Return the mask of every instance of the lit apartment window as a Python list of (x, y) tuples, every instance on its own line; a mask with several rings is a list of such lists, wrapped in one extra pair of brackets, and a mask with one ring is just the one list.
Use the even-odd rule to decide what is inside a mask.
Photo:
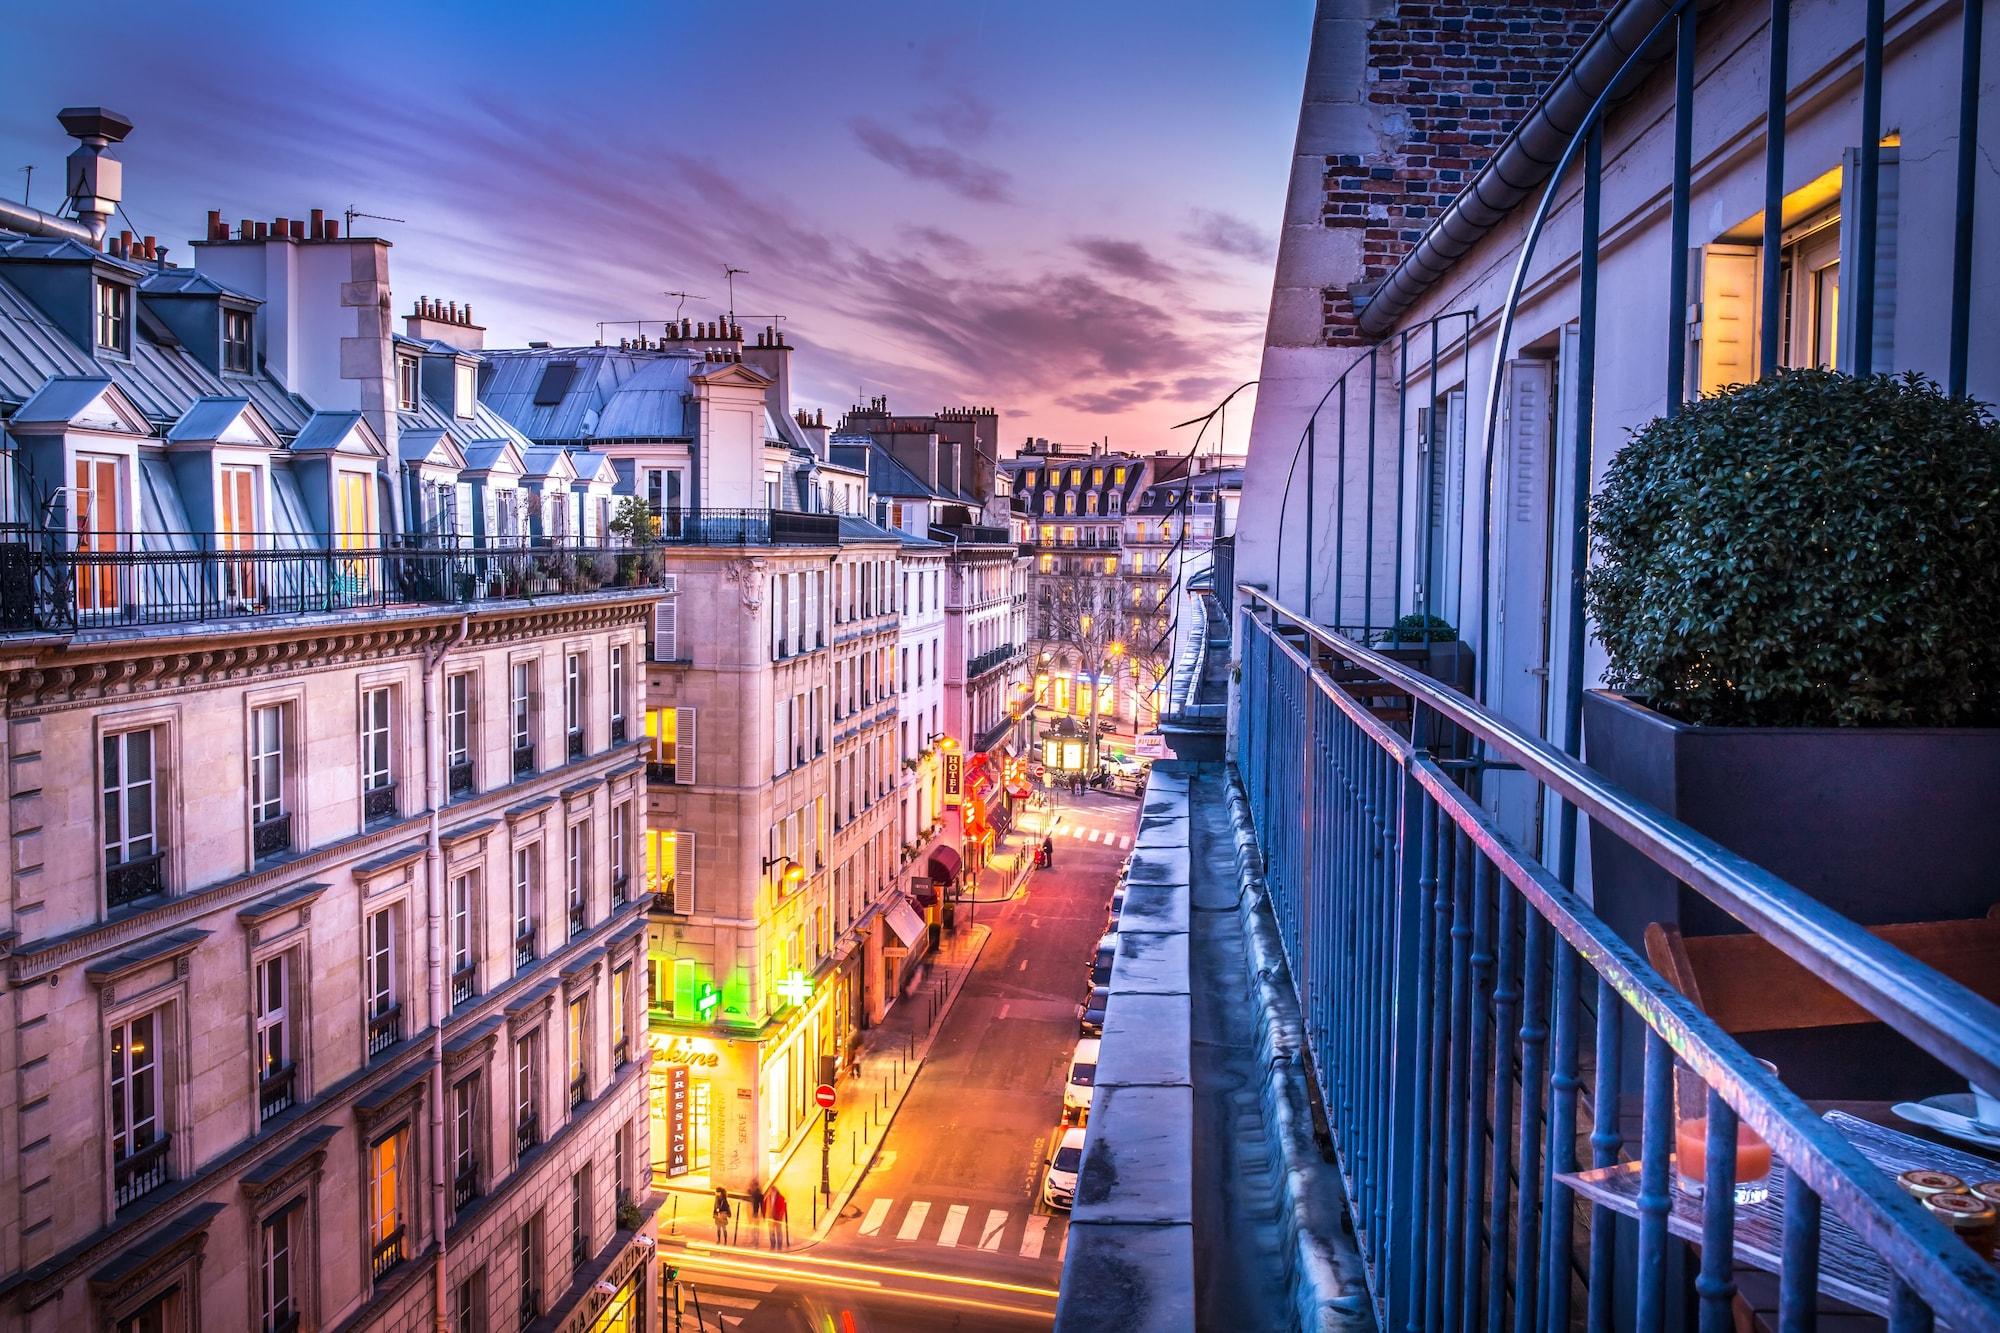
[(540, 1032), (536, 1031), (524, 1035), (515, 1042), (516, 1154), (527, 1152), (541, 1142), (541, 1129), (539, 1120), (540, 1058)]
[(1115, 484), (1122, 486), (1126, 479), (1126, 468), (1121, 466), (1114, 469), (1113, 479)]
[(584, 752), (584, 662), (581, 654), (570, 653), (565, 655), (564, 698), (564, 719), (568, 759), (582, 759)]
[(689, 831), (649, 829), (646, 833), (646, 870), (648, 891), (655, 895), (660, 910), (683, 915), (696, 911), (693, 834)]
[(586, 925), (586, 895), (589, 873), (588, 847), (590, 830), (589, 822), (586, 820), (569, 826), (566, 831), (567, 915), (569, 934), (572, 939), (583, 932)]
[(168, 1179), (170, 1138), (163, 1123), (162, 1067), (159, 1046), (162, 1012), (157, 1010), (117, 1026), (110, 1032), (110, 1068), (111, 1134), (115, 1200), (119, 1209), (157, 1188)]
[(292, 978), (291, 954), (280, 953), (256, 965), (254, 972), (258, 1088), (260, 1120), (268, 1119), (295, 1104), (297, 1071), (290, 1001)]
[(454, 416), (461, 418), (469, 418), (475, 414), (477, 395), (476, 366), (461, 362), (454, 365)]
[(285, 709), (283, 705), (274, 704), (254, 708), (251, 713), (250, 787), (253, 852), (255, 859), (260, 860), (282, 853), (292, 847), (290, 820), (286, 807)]
[(1051, 514), (1055, 512), (1055, 497), (1052, 492), (1050, 493), (1045, 493), (1042, 498), (1042, 512), (1045, 514)]
[(588, 1097), (588, 1047), (587, 996), (580, 996), (568, 1002), (567, 1011), (569, 1106), (573, 1109), (581, 1105)]
[(374, 1144), (370, 1150), (369, 1184), (370, 1234), (373, 1278), (378, 1281), (407, 1257), (404, 1176), (408, 1130), (400, 1127)]
[(610, 697), (610, 713), (609, 718), (611, 743), (615, 745), (624, 743), (627, 735), (626, 716), (625, 646), (613, 645), (609, 651), (608, 678)]
[(533, 665), (527, 662), (517, 662), (510, 667), (510, 704), (513, 774), (518, 777), (532, 772), (535, 766), (533, 687)]
[(225, 308), (222, 315), (222, 366), (225, 371), (248, 374), (252, 368), (252, 349), (253, 317), (250, 312)]
[(476, 994), (476, 973), (473, 934), (473, 907), (478, 885), (478, 872), (474, 870), (452, 876), (449, 883), (449, 930), (451, 966), (451, 1003), (454, 1008), (467, 1002)]
[(156, 733), (149, 728), (103, 737), (101, 752), (101, 788), (107, 905), (115, 908), (164, 892), (161, 849), (157, 835)]
[(369, 914), (364, 927), (364, 953), (368, 1056), (372, 1059), (397, 1043), (401, 1036), (399, 989), (397, 982), (397, 959), (395, 909), (391, 907)]
[(462, 1211), (478, 1192), (478, 1120), (480, 1077), (476, 1073), (456, 1083), (452, 1090), (452, 1134), (454, 1209)]
[(418, 361), (412, 357), (397, 357), (397, 376), (399, 409), (405, 411), (416, 411), (419, 405), (419, 388)]
[(98, 348), (121, 353), (130, 353), (130, 315), (131, 289), (123, 284), (101, 279), (96, 284), (97, 305), (96, 340)]
[(449, 795), (454, 798), (472, 793), (474, 786), (472, 754), (472, 675), (461, 671), (446, 677), (446, 723), (447, 783)]
[(361, 707), (362, 783), (365, 822), (374, 823), (393, 818), (398, 813), (393, 766), (392, 730), (393, 690), (387, 687), (364, 690)]
[(515, 962), (517, 970), (531, 964), (536, 956), (539, 845), (532, 844), (513, 850), (513, 911)]
[(261, 1223), (259, 1251), (261, 1333), (290, 1333), (299, 1327), (301, 1318), (295, 1278), (294, 1261), (299, 1238), (298, 1227), (303, 1208), (303, 1201), (295, 1201)]

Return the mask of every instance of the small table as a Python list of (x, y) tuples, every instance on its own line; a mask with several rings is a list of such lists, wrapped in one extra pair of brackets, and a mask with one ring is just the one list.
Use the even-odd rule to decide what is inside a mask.
[[(1845, 1136), (1870, 1162), (1893, 1177), (1912, 1169), (1942, 1170), (1970, 1182), (2000, 1178), (2000, 1163), (1910, 1136), (1835, 1109), (1824, 1114), (1825, 1121)], [(1819, 1274), (1820, 1291), (1866, 1311), (1888, 1315), (1892, 1273), (1879, 1254), (1830, 1208), (1822, 1214)], [(1766, 1181), (1770, 1197), (1762, 1203), (1736, 1207), (1733, 1254), (1740, 1264), (1778, 1274), (1782, 1266), (1786, 1173), (1776, 1160)], [(1558, 1174), (1558, 1178), (1582, 1197), (1630, 1217), (1637, 1218), (1641, 1163), (1633, 1161), (1606, 1168)], [(1670, 1207), (1666, 1224), (1673, 1235), (1699, 1244), (1703, 1228), (1702, 1200), (1673, 1184), (1670, 1166)]]

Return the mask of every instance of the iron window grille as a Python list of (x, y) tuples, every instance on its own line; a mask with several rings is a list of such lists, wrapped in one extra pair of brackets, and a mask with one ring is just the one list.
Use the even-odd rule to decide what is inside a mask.
[(406, 1229), (400, 1226), (373, 1247), (371, 1271), (374, 1279), (378, 1281), (406, 1259)]
[(106, 869), (107, 903), (114, 908), (165, 894), (163, 853), (155, 852), (149, 855), (108, 863)]
[(384, 1011), (371, 1017), (368, 1024), (368, 1056), (372, 1059), (396, 1044), (401, 1038), (401, 1005), (392, 1004)]
[(372, 825), (392, 819), (398, 814), (397, 795), (397, 784), (392, 781), (367, 791), (364, 796), (364, 816), (367, 823)]
[(448, 793), (454, 799), (472, 794), (474, 790), (473, 764), (468, 760), (451, 764), (448, 769)]
[(256, 823), (253, 827), (253, 851), (255, 859), (261, 861), (281, 854), (291, 849), (293, 843), (292, 839), (291, 816), (287, 813)]
[(475, 971), (470, 965), (453, 973), (451, 980), (451, 1000), (453, 1008), (461, 1007), (477, 995)]

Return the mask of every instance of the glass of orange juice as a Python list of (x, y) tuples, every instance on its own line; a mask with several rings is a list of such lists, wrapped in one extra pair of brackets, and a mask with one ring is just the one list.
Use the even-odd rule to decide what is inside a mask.
[[(1675, 1063), (1675, 1105), (1676, 1175), (1679, 1188), (1693, 1196), (1702, 1197), (1705, 1188), (1708, 1121), (1708, 1084), (1691, 1068), (1677, 1059)], [(1738, 1119), (1736, 1143), (1734, 1202), (1739, 1205), (1760, 1204), (1769, 1198), (1768, 1178), (1772, 1167), (1771, 1149), (1752, 1127)], [(1761, 1060), (1757, 1062), (1773, 1075), (1778, 1072), (1774, 1064)]]

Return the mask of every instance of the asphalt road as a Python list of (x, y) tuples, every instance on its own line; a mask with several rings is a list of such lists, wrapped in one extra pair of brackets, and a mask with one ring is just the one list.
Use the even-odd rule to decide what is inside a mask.
[(839, 1333), (1046, 1328), (1052, 1322), (1068, 1218), (1039, 1201), (1045, 1164), (1059, 1133), (1062, 1093), (1094, 945), (1105, 929), (1109, 898), (1136, 825), (1138, 801), (1094, 793), (1058, 803), (1054, 867), (1037, 871), (1024, 895), (1004, 905), (980, 907), (976, 918), (994, 930), (867, 1175), (825, 1243), (783, 1254), (699, 1246), (677, 1255), (684, 1287), (682, 1329), (695, 1329), (695, 1295), (707, 1330), (815, 1329)]

